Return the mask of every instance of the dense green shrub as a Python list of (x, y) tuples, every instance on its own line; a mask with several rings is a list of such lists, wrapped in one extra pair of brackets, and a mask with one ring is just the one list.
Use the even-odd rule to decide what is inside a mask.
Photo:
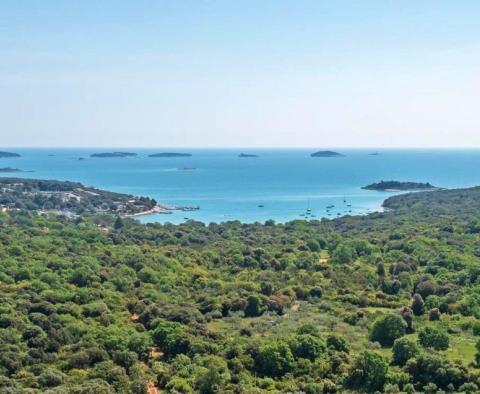
[(389, 314), (385, 316), (378, 318), (374, 323), (370, 331), (370, 340), (374, 341), (378, 341), (382, 346), (391, 346), (396, 339), (402, 337), (406, 332), (407, 325), (405, 321), (397, 314)]

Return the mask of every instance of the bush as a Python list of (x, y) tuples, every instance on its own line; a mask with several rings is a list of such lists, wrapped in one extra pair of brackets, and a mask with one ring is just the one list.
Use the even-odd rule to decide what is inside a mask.
[(260, 347), (255, 357), (255, 368), (258, 373), (265, 376), (274, 377), (279, 377), (292, 370), (295, 365), (295, 361), (290, 349), (286, 343), (280, 342), (275, 343), (269, 343)]
[(396, 339), (401, 337), (406, 334), (407, 323), (399, 315), (395, 314), (390, 314), (376, 320), (373, 325), (371, 330), (370, 337), (370, 341), (377, 341), (383, 346), (391, 346)]
[(477, 320), (472, 323), (472, 329), (473, 335), (478, 336), (480, 336), (480, 321)]
[(408, 360), (418, 355), (420, 351), (419, 347), (416, 342), (404, 337), (405, 338), (400, 338), (396, 340), (393, 345), (392, 352), (392, 363), (395, 365), (404, 366)]
[(349, 351), (347, 344), (344, 338), (338, 335), (334, 334), (330, 334), (327, 338), (327, 347), (330, 348), (334, 349), (334, 350), (348, 353)]
[(429, 320), (432, 321), (436, 321), (440, 320), (441, 316), (441, 314), (438, 308), (434, 308), (430, 310), (429, 315)]
[(363, 351), (355, 360), (350, 370), (345, 383), (348, 388), (359, 390), (365, 390), (369, 392), (377, 391), (382, 391), (387, 377), (388, 365), (384, 358), (375, 352), (371, 351)]
[(424, 312), (424, 302), (422, 296), (419, 294), (415, 294), (413, 298), (411, 308), (414, 314), (414, 315), (419, 316), (423, 314)]
[(261, 304), (261, 299), (254, 295), (252, 295), (247, 298), (247, 303), (244, 312), (246, 317), (256, 317), (262, 315), (263, 311), (263, 308)]
[(290, 342), (290, 347), (293, 355), (297, 358), (304, 358), (313, 361), (323, 353), (325, 352), (325, 345), (322, 340), (316, 337), (306, 334), (294, 336)]
[(345, 244), (339, 244), (335, 249), (332, 255), (332, 263), (347, 264), (352, 262), (356, 259), (357, 255), (355, 249)]
[(418, 336), (420, 344), (425, 348), (432, 348), (436, 350), (446, 350), (449, 346), (449, 338), (448, 334), (444, 331), (435, 327), (423, 327), (419, 332)]

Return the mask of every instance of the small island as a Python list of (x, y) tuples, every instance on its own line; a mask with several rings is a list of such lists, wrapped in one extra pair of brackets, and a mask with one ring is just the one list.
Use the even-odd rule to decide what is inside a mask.
[(310, 155), (312, 157), (340, 157), (345, 156), (337, 152), (333, 151), (325, 150), (327, 151), (319, 151), (315, 152)]
[(389, 181), (379, 181), (381, 182), (370, 184), (361, 188), (366, 190), (387, 191), (412, 191), (423, 190), (423, 191), (440, 189), (432, 185), (428, 181), (427, 183), (411, 182)]
[(0, 168), (0, 173), (16, 173), (25, 172), (29, 172), (31, 171), (26, 171), (16, 168), (8, 167), (4, 167), (6, 168)]
[(132, 157), (136, 157), (137, 155), (136, 153), (126, 152), (105, 152), (103, 153), (95, 153), (90, 155), (90, 157), (95, 158), (119, 158)]
[(2, 151), (0, 151), (0, 158), (11, 158), (20, 157), (20, 154), (8, 152)]
[(183, 157), (189, 157), (193, 155), (189, 153), (165, 152), (161, 152), (163, 153), (158, 153), (149, 155), (149, 157), (156, 158), (164, 158)]
[(258, 156), (259, 155), (253, 154), (240, 153), (238, 156), (240, 158), (257, 158)]

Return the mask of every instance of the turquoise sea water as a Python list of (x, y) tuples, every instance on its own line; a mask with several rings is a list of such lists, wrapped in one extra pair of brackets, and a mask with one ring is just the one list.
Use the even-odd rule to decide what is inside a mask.
[[(381, 209), (381, 202), (393, 193), (361, 190), (362, 186), (382, 180), (390, 180), (428, 182), (441, 187), (466, 187), (480, 184), (480, 150), (353, 150), (335, 149), (345, 157), (321, 158), (310, 158), (315, 149), (280, 150), (272, 149), (121, 149), (138, 153), (138, 158), (89, 158), (90, 153), (115, 151), (120, 149), (23, 149), (4, 148), (0, 150), (21, 153), (21, 158), (0, 158), (0, 167), (14, 167), (34, 172), (14, 174), (0, 174), (0, 176), (12, 176), (79, 181), (87, 185), (119, 192), (152, 197), (161, 203), (179, 205), (200, 206), (200, 210), (193, 212), (176, 212), (171, 215), (151, 215), (138, 218), (146, 223), (154, 221), (178, 223), (190, 219), (206, 222), (220, 222), (230, 220), (252, 222), (273, 219), (278, 222), (305, 218), (306, 208), (310, 209), (315, 218), (330, 217), (347, 214), (362, 214)], [(148, 158), (148, 154), (165, 151), (191, 152), (193, 157), (167, 158)], [(259, 158), (238, 158), (240, 152), (258, 154)], [(327, 205), (334, 205), (329, 216), (326, 210)], [(373, 152), (380, 152), (378, 156), (368, 155)], [(196, 170), (178, 170), (185, 167)], [(77, 160), (82, 156), (87, 160)]]

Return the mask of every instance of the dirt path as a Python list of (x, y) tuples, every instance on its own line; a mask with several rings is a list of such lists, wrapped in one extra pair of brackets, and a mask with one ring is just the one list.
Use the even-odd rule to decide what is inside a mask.
[(147, 394), (160, 394), (160, 390), (157, 388), (152, 380), (151, 380), (147, 382)]

